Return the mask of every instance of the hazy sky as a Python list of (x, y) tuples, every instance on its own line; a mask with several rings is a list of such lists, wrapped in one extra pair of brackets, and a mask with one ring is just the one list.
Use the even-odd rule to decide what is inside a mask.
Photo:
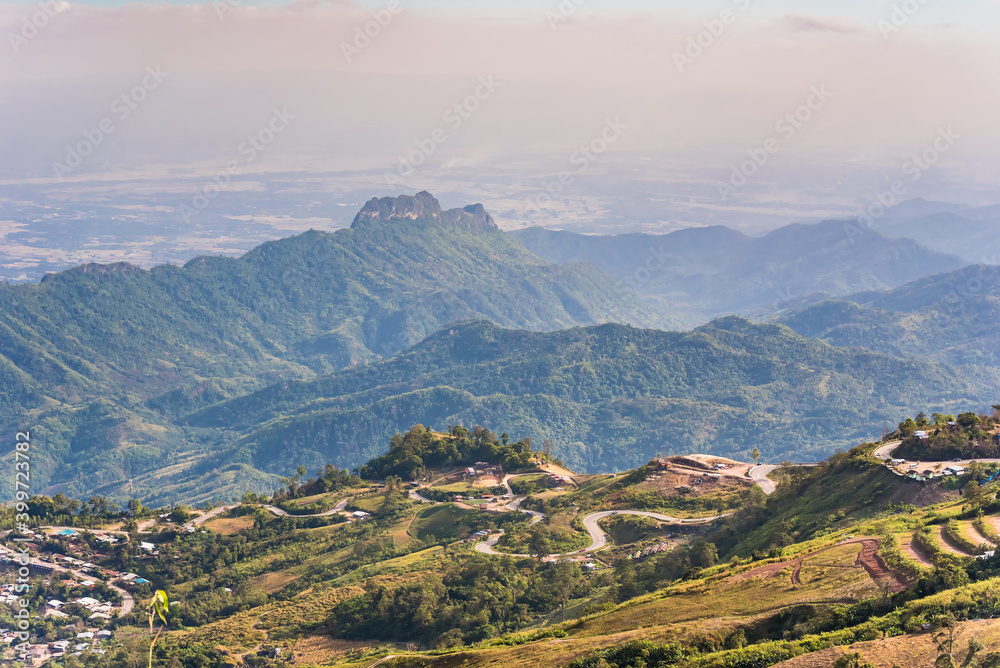
[[(715, 170), (721, 178), (772, 139), (777, 147), (759, 178), (771, 178), (800, 164), (881, 169), (887, 180), (914, 154), (932, 146), (941, 131), (957, 138), (931, 167), (935, 174), (990, 189), (998, 176), (1000, 137), (995, 119), (1000, 96), (999, 2), (983, 0), (903, 0), (657, 2), (595, 0), (531, 1), (381, 0), (282, 3), (250, 0), (217, 0), (213, 3), (132, 3), (100, 0), (90, 3), (0, 3), (0, 119), (0, 173), (11, 179), (50, 178), (78, 142), (101, 137), (73, 175), (166, 166), (211, 171), (239, 156), (246, 137), (265, 131), (277, 109), (289, 121), (254, 158), (254, 169), (318, 165), (407, 173), (414, 157), (426, 175), (441, 167), (520, 161), (526, 174), (577, 162), (580, 148), (594, 142), (619, 158), (637, 153), (684, 171)], [(373, 11), (392, 18), (384, 27), (373, 28)], [(618, 129), (609, 143), (599, 140), (611, 123)], [(366, 26), (377, 36), (354, 40)], [(94, 134), (104, 120), (113, 132)], [(152, 80), (148, 68), (165, 74)], [(918, 7), (911, 17), (900, 8)]]

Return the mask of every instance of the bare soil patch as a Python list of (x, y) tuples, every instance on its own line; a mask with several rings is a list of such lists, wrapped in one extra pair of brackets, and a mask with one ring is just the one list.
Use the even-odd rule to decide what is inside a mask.
[(912, 534), (902, 540), (900, 545), (901, 551), (922, 566), (933, 569), (934, 565), (927, 555), (922, 552), (919, 547), (914, 541), (914, 537)]
[(944, 551), (957, 556), (964, 557), (973, 556), (962, 550), (957, 546), (952, 544), (945, 533), (945, 527), (942, 526), (937, 533), (937, 539), (939, 544)]
[(955, 501), (960, 497), (960, 492), (945, 490), (939, 484), (929, 483), (920, 484), (916, 483), (902, 485), (890, 498), (890, 503), (897, 504), (911, 504), (920, 508), (941, 503)]

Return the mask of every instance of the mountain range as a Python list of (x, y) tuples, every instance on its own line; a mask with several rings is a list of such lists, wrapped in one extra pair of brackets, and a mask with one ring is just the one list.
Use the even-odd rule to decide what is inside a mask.
[(485, 318), (505, 326), (547, 330), (612, 321), (649, 326), (669, 325), (628, 291), (589, 265), (552, 266), (538, 259), (500, 231), (480, 205), (445, 212), (428, 193), (412, 197), (369, 202), (358, 214), (353, 227), (330, 234), (313, 232), (263, 245), (240, 258), (200, 257), (181, 267), (166, 265), (147, 271), (128, 264), (88, 265), (45, 277), (39, 285), (0, 285), (0, 330), (6, 406), (30, 405), (40, 389), (55, 390), (55, 399), (110, 385), (146, 397), (181, 380), (223, 379), (241, 384), (332, 370), (394, 354), (456, 319)]
[(40, 456), (32, 470), (38, 485), (69, 484), (65, 491), (81, 494), (125, 481), (169, 459), (187, 464), (211, 451), (201, 435), (189, 433), (173, 424), (165, 408), (188, 411), (288, 378), (304, 378), (387, 357), (412, 345), (451, 321), (482, 317), (507, 327), (548, 330), (613, 321), (660, 327), (672, 325), (631, 291), (589, 264), (554, 266), (533, 255), (499, 229), (480, 204), (444, 212), (431, 194), (368, 201), (350, 228), (330, 234), (315, 231), (262, 245), (241, 257), (199, 257), (182, 266), (163, 265), (148, 271), (128, 264), (86, 265), (46, 277), (38, 284), (0, 285), (0, 399), (8, 431), (35, 423)]
[[(390, 436), (415, 424), (500, 424), (514, 436), (553, 441), (555, 454), (579, 470), (607, 470), (639, 465), (658, 452), (740, 454), (757, 447), (770, 459), (813, 460), (872, 435), (873, 425), (894, 426), (901, 415), (995, 403), (1000, 383), (997, 277), (990, 266), (967, 266), (958, 258), (873, 232), (849, 237), (840, 223), (789, 226), (757, 239), (724, 228), (602, 238), (539, 230), (504, 234), (480, 204), (445, 211), (429, 193), (368, 201), (349, 228), (330, 234), (315, 231), (262, 245), (241, 257), (199, 257), (181, 266), (86, 265), (46, 277), (39, 284), (0, 285), (0, 399), (8, 432), (31, 428), (35, 451), (32, 469), (34, 489), (80, 496), (99, 493), (120, 499), (131, 492), (161, 503), (231, 498), (247, 490), (266, 490), (299, 465), (355, 467), (375, 455)], [(780, 324), (755, 324), (727, 312), (770, 308)], [(692, 322), (702, 325), (688, 332), (664, 331)], [(792, 284), (776, 307), (775, 289)]]
[(505, 330), (485, 321), (453, 325), (390, 360), (309, 381), (286, 382), (202, 410), (183, 419), (190, 426), (246, 434), (233, 443), (228, 465), (250, 465), (259, 470), (282, 473), (302, 463), (311, 469), (329, 461), (345, 467), (377, 454), (380, 442), (412, 425), (503, 424), (512, 438), (552, 439), (556, 453), (572, 468), (587, 471), (618, 470), (646, 462), (659, 451), (748, 456), (749, 449), (759, 447), (769, 461), (809, 461), (872, 436), (872, 425), (896, 426), (896, 416), (917, 405), (942, 410), (986, 402), (1000, 390), (1000, 371), (979, 374), (978, 378), (956, 376), (948, 366), (924, 361), (908, 361), (861, 350), (835, 347), (797, 335), (782, 325), (758, 325), (732, 315), (687, 333), (639, 329), (615, 324), (545, 333)]
[(909, 200), (889, 209), (883, 216), (868, 226), (889, 237), (912, 239), (928, 247), (960, 257), (969, 263), (990, 264), (1000, 264), (1000, 205), (974, 206), (931, 201), (919, 198)]
[(975, 265), (953, 272), (924, 278), (891, 291), (851, 295), (841, 300), (830, 300), (795, 311), (779, 320), (802, 335), (822, 339), (833, 345), (860, 347), (899, 357), (920, 357), (956, 366), (974, 365), (1000, 368), (1000, 265)]
[(928, 275), (952, 271), (967, 264), (963, 259), (925, 247), (912, 239), (890, 238), (876, 231), (841, 221), (831, 221), (815, 224), (792, 224), (756, 238), (726, 227), (691, 228), (667, 234), (633, 234), (600, 236), (533, 228), (516, 231), (513, 235), (533, 252), (553, 263), (591, 262), (692, 326), (729, 314), (754, 316), (763, 311), (778, 310), (791, 301), (818, 293), (835, 296), (870, 290), (891, 289)]

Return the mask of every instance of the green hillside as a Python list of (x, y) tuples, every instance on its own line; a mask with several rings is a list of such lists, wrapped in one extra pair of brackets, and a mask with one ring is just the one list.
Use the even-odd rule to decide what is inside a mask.
[(1000, 366), (1000, 266), (976, 265), (953, 272), (928, 277), (886, 292), (862, 293), (837, 301), (826, 301), (786, 315), (781, 321), (802, 335), (822, 339), (837, 346), (857, 346), (901, 357), (923, 357), (954, 365)]
[(7, 405), (32, 405), (40, 388), (58, 400), (97, 389), (123, 389), (147, 398), (184, 382), (214, 377), (251, 382), (332, 370), (399, 352), (455, 319), (486, 318), (505, 326), (545, 330), (613, 320), (648, 325), (666, 324), (600, 272), (588, 266), (553, 267), (538, 259), (498, 229), (480, 205), (444, 212), (429, 193), (368, 203), (350, 229), (330, 234), (314, 232), (265, 244), (240, 258), (201, 257), (182, 267), (160, 265), (149, 272), (127, 264), (87, 265), (47, 277), (38, 285), (0, 285), (0, 347)]
[(148, 271), (128, 264), (87, 265), (46, 277), (39, 285), (0, 285), (0, 397), (7, 432), (33, 427), (38, 458), (33, 467), (35, 489), (61, 484), (68, 493), (85, 494), (97, 489), (119, 494), (130, 478), (140, 481), (167, 462), (182, 464), (163, 485), (172, 489), (196, 475), (211, 475), (215, 462), (207, 445), (220, 440), (176, 425), (170, 418), (285, 379), (303, 379), (396, 354), (452, 321), (481, 317), (508, 327), (548, 330), (612, 321), (651, 326), (669, 326), (629, 291), (591, 265), (551, 266), (499, 230), (480, 204), (444, 212), (429, 193), (416, 196), (371, 200), (358, 214), (353, 227), (331, 234), (314, 231), (263, 245), (241, 257), (200, 257), (182, 266), (160, 266)]
[(813, 461), (872, 436), (881, 426), (895, 426), (908, 407), (955, 406), (988, 401), (1000, 386), (1000, 377), (985, 375), (973, 381), (955, 375), (949, 368), (925, 362), (904, 361), (868, 352), (832, 347), (775, 325), (756, 325), (732, 316), (685, 334), (607, 325), (549, 333), (506, 330), (482, 321), (452, 326), (395, 358), (311, 381), (287, 382), (194, 413), (184, 420), (193, 427), (243, 434), (234, 444), (230, 461), (272, 472), (286, 472), (301, 462), (311, 468), (327, 462), (350, 468), (377, 454), (377, 444), (417, 423), (442, 428), (450, 424), (505, 424), (513, 439), (553, 440), (555, 454), (578, 471), (618, 470), (642, 464), (660, 450), (678, 453), (700, 452), (745, 457), (754, 446), (761, 449), (765, 461)]
[[(53, 656), (42, 668), (155, 668), (412, 667), (705, 668), (955, 666), (990, 668), (1000, 664), (1000, 557), (973, 558), (1000, 542), (998, 484), (974, 485), (996, 469), (963, 476), (975, 494), (896, 476), (872, 454), (877, 445), (867, 443), (811, 467), (780, 468), (771, 473), (778, 489), (768, 496), (746, 476), (746, 467), (723, 473), (721, 481), (696, 483), (679, 497), (674, 482), (702, 475), (690, 458), (658, 459), (623, 475), (582, 475), (563, 471), (564, 486), (533, 491), (516, 502), (536, 513), (532, 519), (509, 508), (510, 497), (483, 512), (462, 502), (420, 500), (394, 475), (414, 457), (423, 459), (421, 493), (430, 494), (456, 468), (480, 459), (525, 467), (522, 481), (538, 479), (537, 467), (551, 468), (544, 454), (485, 429), (452, 428), (447, 434), (416, 429), (392, 438), (387, 452), (369, 462), (367, 473), (386, 477), (382, 485), (327, 466), (316, 479), (297, 474), (270, 497), (253, 496), (211, 513), (194, 533), (178, 529), (189, 509), (141, 508), (122, 525), (121, 544), (109, 551), (88, 535), (66, 536), (61, 526), (100, 527), (121, 519), (98, 504), (35, 496), (28, 503), (32, 529), (48, 536), (27, 548), (44, 563), (70, 556), (97, 564), (98, 573), (31, 574), (31, 601), (39, 607), (83, 593), (110, 604), (114, 617), (101, 621), (79, 602), (62, 606), (63, 616), (32, 616), (27, 626), (40, 645), (76, 639), (80, 628), (107, 629), (76, 656)], [(171, 604), (153, 648), (144, 609), (124, 610), (124, 595), (146, 602), (157, 588), (166, 592)], [(694, 502), (729, 513), (689, 523), (660, 514)], [(327, 505), (346, 500), (346, 510), (320, 516), (286, 516), (275, 509)], [(720, 484), (733, 496), (731, 505), (719, 506)], [(11, 524), (14, 510), (0, 510), (0, 520)], [(152, 555), (138, 548), (140, 540), (155, 544)], [(9, 535), (0, 539), (8, 549), (18, 545)], [(13, 659), (13, 650), (4, 647), (0, 660)], [(6, 624), (17, 623), (9, 612), (0, 612)], [(358, 508), (370, 514), (362, 520), (351, 513)]]

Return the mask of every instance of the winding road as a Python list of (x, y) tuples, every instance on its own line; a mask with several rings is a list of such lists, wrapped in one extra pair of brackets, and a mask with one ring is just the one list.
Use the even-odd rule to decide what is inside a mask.
[(774, 471), (782, 467), (774, 465), (758, 465), (753, 467), (748, 471), (748, 475), (761, 489), (767, 495), (772, 495), (776, 489), (776, 484), (771, 480), (767, 476)]
[(785, 468), (810, 468), (820, 465), (816, 463), (790, 463), (779, 465), (757, 465), (753, 466), (748, 470), (747, 474), (762, 490), (767, 495), (773, 494), (776, 489), (776, 483), (767, 477), (769, 474), (778, 469)]
[[(723, 515), (696, 519), (684, 519), (656, 513), (634, 510), (611, 510), (592, 513), (584, 517), (583, 524), (591, 538), (591, 545), (582, 549), (564, 554), (550, 554), (546, 557), (557, 558), (599, 551), (608, 545), (607, 535), (597, 524), (602, 520), (613, 515), (630, 515), (648, 517), (665, 523), (681, 525), (696, 525), (708, 523), (727, 516)], [(532, 555), (503, 553), (497, 552), (494, 548), (502, 534), (493, 534), (486, 541), (478, 543), (475, 548), (480, 553), (502, 556), (528, 557)]]
[(891, 457), (892, 453), (901, 443), (901, 441), (894, 441), (881, 446), (873, 451), (873, 455), (876, 459), (889, 460)]
[[(969, 459), (942, 461), (927, 461), (919, 460), (915, 462), (920, 466), (921, 470), (926, 468), (942, 467), (955, 464), (967, 467), (974, 462), (987, 463), (1000, 463), (1000, 459), (994, 458), (981, 458), (979, 459)], [(873, 457), (884, 462), (891, 461), (892, 455), (895, 450), (901, 443), (901, 441), (894, 441), (873, 450)]]
[[(312, 514), (293, 515), (282, 509), (272, 505), (266, 504), (250, 504), (267, 510), (276, 516), (281, 517), (299, 517), (303, 518), (314, 517), (326, 517), (343, 512), (346, 507), (354, 497), (349, 497), (342, 500), (329, 510), (320, 513)], [(196, 527), (219, 515), (229, 511), (237, 507), (242, 504), (231, 504), (215, 508), (197, 517), (181, 526), (185, 529)], [(429, 500), (423, 500), (429, 502)]]

